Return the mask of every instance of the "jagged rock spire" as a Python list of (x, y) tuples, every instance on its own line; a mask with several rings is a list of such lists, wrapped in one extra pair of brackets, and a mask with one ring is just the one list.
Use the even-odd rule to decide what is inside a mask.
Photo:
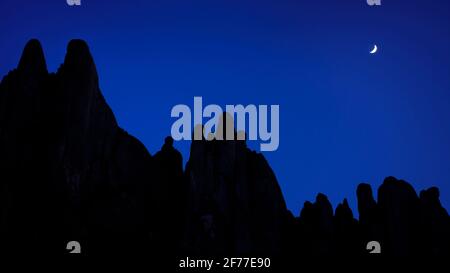
[(43, 50), (40, 42), (36, 39), (32, 39), (28, 41), (24, 49), (20, 60), (18, 66), (18, 70), (26, 74), (36, 74), (41, 75), (47, 72), (47, 68)]

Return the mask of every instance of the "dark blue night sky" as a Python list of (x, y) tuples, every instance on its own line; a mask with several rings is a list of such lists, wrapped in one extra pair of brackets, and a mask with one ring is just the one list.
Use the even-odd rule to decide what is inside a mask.
[[(279, 180), (289, 208), (297, 215), (305, 200), (312, 200), (319, 191), (327, 194), (334, 205), (347, 196), (352, 207), (356, 207), (356, 185), (367, 181), (377, 188), (384, 178), (390, 175), (407, 180), (418, 190), (435, 185), (441, 189), (441, 199), (445, 207), (450, 207), (450, 0), (382, 0), (382, 7), (369, 7), (364, 0), (274, 0), (270, 1), (224, 0), (190, 1), (154, 0), (82, 0), (81, 7), (69, 7), (64, 0), (38, 1), (0, 0), (0, 76), (16, 67), (25, 43), (31, 38), (38, 38), (43, 45), (50, 71), (55, 71), (63, 60), (68, 40), (75, 38), (87, 40), (95, 59), (100, 79), (100, 88), (115, 114), (120, 125), (143, 142), (152, 154), (159, 150), (174, 120), (170, 115), (171, 108), (178, 103), (193, 106), (193, 96), (203, 96), (204, 104), (280, 104), (280, 146), (277, 151), (264, 153)], [(186, 160), (190, 142), (179, 142), (175, 144)], [(375, 55), (368, 54), (375, 43), (381, 50)], [(250, 147), (259, 148), (255, 142)]]

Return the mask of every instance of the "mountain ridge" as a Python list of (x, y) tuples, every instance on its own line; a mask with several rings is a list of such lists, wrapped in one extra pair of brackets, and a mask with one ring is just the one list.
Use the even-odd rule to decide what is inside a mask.
[(64, 61), (56, 73), (48, 73), (42, 46), (38, 40), (33, 39), (27, 43), (17, 68), (8, 73), (0, 83), (0, 249), (19, 253), (31, 242), (42, 246), (44, 252), (65, 252), (65, 244), (72, 239), (78, 240), (86, 253), (98, 254), (117, 252), (149, 252), (164, 256), (187, 254), (201, 255), (254, 254), (294, 256), (300, 254), (308, 255), (365, 254), (367, 241), (379, 241), (386, 255), (413, 255), (418, 253), (449, 254), (449, 215), (439, 200), (439, 190), (434, 187), (421, 191), (419, 196), (409, 183), (388, 176), (378, 190), (378, 199), (374, 199), (370, 184), (360, 184), (357, 189), (359, 220), (355, 219), (346, 199), (334, 209), (325, 194), (318, 193), (314, 203), (307, 201), (297, 218), (288, 210), (275, 174), (262, 154), (250, 150), (243, 141), (192, 141), (190, 154), (184, 170), (181, 155), (173, 146), (173, 139), (167, 136), (160, 151), (152, 155), (138, 139), (130, 135), (118, 125), (113, 113), (100, 91), (96, 67), (87, 44), (81, 40), (70, 40)]

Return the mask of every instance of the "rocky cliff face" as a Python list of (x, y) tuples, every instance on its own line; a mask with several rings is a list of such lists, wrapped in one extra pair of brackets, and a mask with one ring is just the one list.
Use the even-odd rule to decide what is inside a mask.
[(243, 141), (203, 141), (193, 141), (191, 148), (190, 156), (186, 169), (186, 177), (188, 185), (188, 217), (186, 239), (188, 249), (198, 253), (209, 253), (214, 254), (235, 253), (239, 254), (262, 253), (277, 254), (281, 253), (284, 240), (285, 221), (287, 210), (280, 188), (273, 172), (263, 156), (248, 149)]
[(369, 184), (362, 184), (357, 188), (359, 221), (354, 218), (346, 200), (339, 204), (335, 211), (325, 195), (319, 194), (314, 203), (306, 202), (299, 217), (294, 217), (287, 209), (275, 175), (263, 156), (247, 148), (244, 141), (193, 141), (189, 160), (184, 172), (181, 155), (173, 146), (173, 140), (168, 136), (159, 152), (152, 156), (139, 141), (119, 127), (112, 112), (100, 92), (95, 64), (86, 43), (76, 39), (69, 43), (65, 60), (56, 73), (48, 73), (42, 48), (38, 40), (32, 40), (26, 45), (19, 66), (2, 79), (0, 86), (0, 250), (12, 252), (23, 252), (33, 245), (38, 246), (41, 252), (66, 253), (66, 242), (74, 240), (81, 242), (83, 253), (92, 254), (119, 253), (155, 253), (161, 256), (188, 255), (284, 255), (296, 257), (300, 255), (348, 255), (367, 253), (365, 246), (368, 241), (376, 240), (382, 244), (382, 253), (389, 255), (412, 255), (418, 253), (449, 255), (449, 217), (439, 200), (439, 189), (431, 188), (421, 192), (419, 197), (408, 183), (391, 177), (387, 178), (379, 189), (376, 202)]
[[(3, 211), (0, 226), (7, 249), (22, 250), (33, 241), (49, 249), (64, 249), (67, 238), (77, 238), (87, 250), (110, 249), (108, 245), (126, 244), (130, 242), (120, 242), (122, 237), (126, 241), (139, 240), (133, 237), (137, 228), (144, 227), (144, 203), (147, 192), (143, 190), (151, 179), (151, 156), (140, 142), (117, 126), (113, 113), (106, 103), (99, 89), (96, 68), (87, 46), (83, 41), (74, 40), (69, 43), (64, 62), (55, 74), (48, 74), (41, 46), (38, 41), (32, 40), (27, 44), (17, 69), (10, 72), (2, 81), (0, 88), (0, 166), (1, 196)], [(125, 236), (113, 238), (117, 233)]]

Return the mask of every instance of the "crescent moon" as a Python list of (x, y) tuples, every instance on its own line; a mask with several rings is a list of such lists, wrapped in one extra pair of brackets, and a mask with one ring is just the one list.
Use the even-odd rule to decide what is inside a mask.
[(377, 45), (374, 45), (374, 47), (372, 51), (371, 50), (370, 54), (375, 54), (378, 50), (378, 49)]

